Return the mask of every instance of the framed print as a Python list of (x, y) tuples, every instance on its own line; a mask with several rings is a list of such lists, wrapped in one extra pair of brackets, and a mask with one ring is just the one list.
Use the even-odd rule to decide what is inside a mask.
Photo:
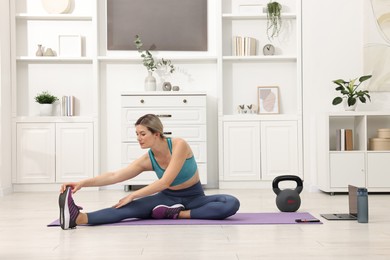
[(279, 88), (276, 86), (270, 86), (266, 87), (258, 87), (258, 113), (261, 114), (278, 114), (279, 112)]
[(82, 56), (81, 45), (81, 36), (79, 35), (59, 35), (59, 46), (58, 51), (59, 49), (59, 55), (57, 56), (64, 57), (80, 57)]

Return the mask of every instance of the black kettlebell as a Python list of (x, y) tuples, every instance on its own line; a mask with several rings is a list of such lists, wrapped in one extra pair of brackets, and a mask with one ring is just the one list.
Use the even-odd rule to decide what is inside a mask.
[[(292, 175), (283, 175), (275, 178), (272, 184), (273, 190), (277, 196), (276, 199), (276, 204), (279, 210), (283, 212), (294, 212), (298, 210), (301, 204), (301, 200), (299, 195), (303, 189), (303, 182), (298, 176)], [(297, 183), (297, 187), (293, 190), (294, 189), (287, 189), (281, 190), (279, 187), (279, 183), (282, 181), (294, 181)]]

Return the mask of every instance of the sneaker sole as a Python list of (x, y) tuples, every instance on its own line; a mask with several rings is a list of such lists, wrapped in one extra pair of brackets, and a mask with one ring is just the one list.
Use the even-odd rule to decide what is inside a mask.
[(69, 227), (70, 215), (68, 204), (68, 196), (69, 192), (71, 192), (70, 188), (67, 188), (66, 191), (61, 194), (60, 194), (59, 198), (60, 216), (60, 222), (61, 228), (65, 230), (70, 228)]

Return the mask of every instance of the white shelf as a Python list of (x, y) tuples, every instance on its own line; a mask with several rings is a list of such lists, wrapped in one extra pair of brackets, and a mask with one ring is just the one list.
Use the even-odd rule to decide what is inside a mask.
[(96, 121), (93, 117), (75, 116), (24, 116), (19, 116), (15, 118), (15, 122), (20, 123), (91, 123)]
[(262, 56), (257, 55), (255, 56), (223, 56), (223, 60), (226, 61), (289, 61), (296, 62), (297, 58), (296, 56), (292, 56), (276, 55), (269, 56), (261, 55)]
[[(227, 13), (223, 13), (222, 16), (222, 18), (226, 19), (237, 20), (260, 20), (267, 19), (267, 14), (264, 13), (264, 14), (255, 15), (251, 14), (245, 14)], [(282, 13), (281, 17), (283, 18), (281, 19), (296, 19), (296, 14), (294, 13)]]
[(92, 62), (93, 60), (93, 58), (89, 57), (69, 57), (49, 56), (43, 56), (39, 57), (35, 56), (19, 56), (15, 58), (17, 61), (26, 62), (41, 62), (45, 63), (50, 62)]
[(92, 21), (92, 16), (84, 15), (79, 15), (59, 14), (54, 15), (46, 14), (31, 14), (23, 13), (19, 13), (15, 15), (15, 18), (21, 20), (61, 20), (80, 21)]
[[(201, 62), (205, 61), (207, 62), (211, 61), (212, 62), (216, 62), (218, 57), (214, 56), (205, 56), (199, 55), (197, 56), (180, 56), (168, 57), (164, 57), (164, 59), (168, 59), (174, 61), (182, 61)], [(142, 58), (138, 57), (134, 57), (114, 56), (98, 56), (98, 60), (100, 61), (107, 62), (142, 62)], [(159, 59), (158, 55), (156, 55), (155, 59)]]
[(224, 115), (222, 118), (223, 121), (275, 121), (284, 120), (282, 121), (289, 120), (297, 120), (301, 118), (295, 114), (283, 114), (269, 115), (249, 114), (236, 114), (232, 115)]

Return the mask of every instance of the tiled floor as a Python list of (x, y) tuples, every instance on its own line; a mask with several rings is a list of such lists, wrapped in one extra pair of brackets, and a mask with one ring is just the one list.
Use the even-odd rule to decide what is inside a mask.
[[(58, 194), (54, 192), (24, 193), (16, 193), (0, 198), (0, 259), (160, 259), (184, 259), (188, 260), (207, 259), (236, 260), (251, 259), (355, 259), (390, 259), (390, 195), (369, 194), (370, 220), (369, 224), (360, 224), (355, 221), (327, 221), (320, 217), (319, 213), (347, 212), (347, 195), (330, 196), (323, 193), (310, 193), (304, 191), (301, 195), (302, 199), (301, 212), (309, 212), (323, 221), (324, 225), (263, 225), (217, 226), (109, 226), (79, 227), (73, 230), (64, 231), (59, 228), (47, 228), (47, 224), (58, 217)], [(206, 190), (207, 194), (220, 193), (228, 193), (237, 196), (241, 202), (240, 212), (276, 212), (275, 195), (271, 190)], [(89, 191), (81, 190), (74, 196), (76, 203), (83, 206), (88, 211), (110, 206), (125, 195), (124, 191), (117, 190)]]

